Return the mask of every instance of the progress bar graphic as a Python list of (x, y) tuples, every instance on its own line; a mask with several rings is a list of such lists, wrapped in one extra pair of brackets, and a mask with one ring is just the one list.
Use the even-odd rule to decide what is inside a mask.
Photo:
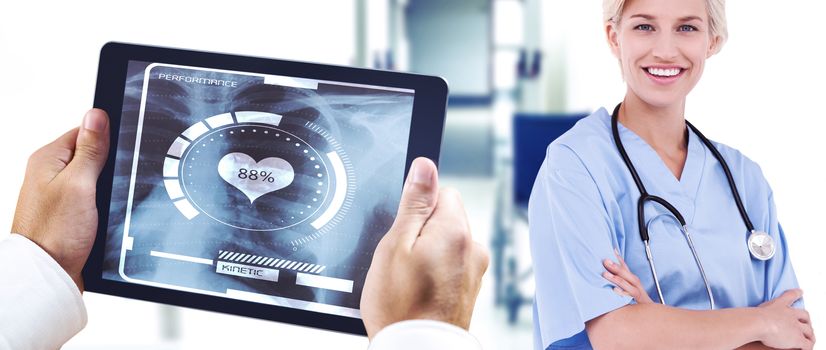
[(326, 268), (326, 266), (275, 258), (249, 254), (221, 250), (219, 253), (218, 260), (241, 263), (260, 266), (277, 268), (317, 274), (323, 272)]
[(321, 265), (297, 261), (244, 253), (222, 250), (218, 251), (218, 256), (215, 260), (204, 258), (152, 250), (149, 255), (153, 257), (197, 264), (214, 265), (216, 273), (226, 275), (275, 282), (279, 282), (281, 271), (288, 271), (296, 273), (295, 285), (330, 290), (348, 293), (352, 293), (354, 281), (350, 280), (319, 275), (326, 269), (326, 265)]

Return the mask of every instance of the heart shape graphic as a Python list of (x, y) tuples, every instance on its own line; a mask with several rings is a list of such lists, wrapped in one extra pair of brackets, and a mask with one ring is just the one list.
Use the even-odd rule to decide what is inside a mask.
[(247, 196), (251, 203), (258, 198), (265, 194), (285, 188), (293, 182), (294, 178), (294, 170), (290, 163), (281, 158), (275, 157), (270, 157), (257, 162), (247, 154), (238, 152), (228, 154), (221, 158), (218, 164), (218, 171), (220, 176), (227, 182), (239, 190)]

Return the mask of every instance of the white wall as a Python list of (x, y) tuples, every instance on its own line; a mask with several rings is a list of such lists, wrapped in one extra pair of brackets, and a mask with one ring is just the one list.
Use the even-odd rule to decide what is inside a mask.
[[(727, 1), (727, 7), (730, 38), (723, 50), (708, 61), (702, 80), (690, 95), (686, 115), (710, 138), (735, 147), (760, 164), (774, 191), (780, 219), (788, 238), (793, 262), (817, 331), (826, 329), (826, 275), (823, 271), (823, 250), (826, 245), (826, 226), (823, 222), (826, 196), (826, 99), (826, 44), (822, 19), (826, 12), (826, 4), (817, 1), (791, 0), (787, 1)], [(564, 7), (567, 14), (561, 22), (547, 25), (546, 30), (564, 32), (567, 61), (567, 111), (591, 111), (601, 106), (610, 109), (623, 98), (625, 90), (617, 63), (605, 42), (602, 24), (601, 1), (565, 1), (564, 5), (554, 2), (555, 8)]]

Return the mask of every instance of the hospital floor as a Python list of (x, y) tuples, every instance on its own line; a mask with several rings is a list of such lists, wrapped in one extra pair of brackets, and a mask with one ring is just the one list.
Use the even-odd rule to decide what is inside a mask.
[[(66, 350), (149, 349), (175, 350), (237, 348), (278, 349), (367, 349), (367, 338), (249, 318), (175, 307), (91, 293), (85, 293), (85, 297), (89, 318), (86, 328), (62, 348)], [(473, 316), (471, 331), (479, 340), (485, 350), (506, 349), (532, 349), (532, 333), (530, 308), (527, 304), (520, 311), (519, 318), (515, 325), (508, 325), (506, 318), (506, 311), (493, 303), (493, 279), (491, 266), (485, 276)], [(492, 229), (495, 181), (488, 177), (442, 177), (442, 185), (456, 188), (462, 194), (475, 240), (485, 245), (489, 245)], [(526, 248), (521, 248), (519, 256), (527, 260), (531, 256)]]

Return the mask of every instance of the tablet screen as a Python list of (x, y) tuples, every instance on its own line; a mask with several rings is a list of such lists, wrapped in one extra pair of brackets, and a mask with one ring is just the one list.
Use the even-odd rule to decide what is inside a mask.
[(414, 90), (146, 62), (129, 61), (121, 120), (116, 156), (103, 269), (103, 278), (358, 318), (361, 292), (376, 244), (392, 224), (401, 194), (414, 97)]

